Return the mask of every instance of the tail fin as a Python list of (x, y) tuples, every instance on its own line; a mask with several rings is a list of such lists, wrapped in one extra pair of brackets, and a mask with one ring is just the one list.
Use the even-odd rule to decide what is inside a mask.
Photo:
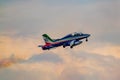
[(46, 34), (44, 34), (42, 35), (45, 42), (46, 43), (53, 43), (54, 42), (53, 39), (52, 39)]

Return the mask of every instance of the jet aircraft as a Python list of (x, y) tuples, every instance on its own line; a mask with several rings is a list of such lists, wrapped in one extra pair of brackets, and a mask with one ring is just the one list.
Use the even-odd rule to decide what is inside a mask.
[(47, 34), (44, 34), (42, 35), (45, 42), (45, 45), (38, 45), (38, 47), (40, 47), (44, 50), (49, 50), (49, 49), (61, 46), (63, 46), (64, 49), (66, 46), (70, 46), (70, 48), (74, 48), (73, 47), (78, 45), (82, 43), (81, 39), (82, 41), (82, 39), (86, 39), (86, 43), (88, 40), (88, 36), (89, 38), (90, 34), (86, 34), (80, 33), (74, 32), (76, 33), (69, 34), (65, 36), (62, 38), (58, 39), (54, 39), (50, 38)]

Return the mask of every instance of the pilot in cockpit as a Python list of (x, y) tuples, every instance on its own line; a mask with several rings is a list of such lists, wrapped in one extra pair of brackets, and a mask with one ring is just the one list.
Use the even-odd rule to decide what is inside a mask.
[(71, 35), (74, 36), (78, 36), (84, 34), (80, 32), (80, 33), (75, 32)]

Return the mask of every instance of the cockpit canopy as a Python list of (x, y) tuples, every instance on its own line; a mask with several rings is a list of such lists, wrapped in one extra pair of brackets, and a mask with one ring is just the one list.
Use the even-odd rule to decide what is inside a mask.
[(80, 32), (80, 33), (75, 32), (71, 35), (75, 36), (79, 36), (84, 34)]
[(79, 32), (81, 33), (74, 32), (74, 33), (66, 35), (66, 36), (62, 38), (62, 39), (70, 37), (83, 35), (83, 33)]
[(67, 38), (72, 37), (72, 34), (70, 34), (66, 35), (66, 36), (61, 39), (63, 39)]

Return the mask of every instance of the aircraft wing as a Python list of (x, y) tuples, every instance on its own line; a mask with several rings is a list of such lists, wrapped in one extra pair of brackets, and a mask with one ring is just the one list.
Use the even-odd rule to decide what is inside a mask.
[(82, 43), (82, 41), (78, 40), (72, 40), (69, 44), (69, 45), (72, 49), (74, 45), (75, 46), (78, 45)]

